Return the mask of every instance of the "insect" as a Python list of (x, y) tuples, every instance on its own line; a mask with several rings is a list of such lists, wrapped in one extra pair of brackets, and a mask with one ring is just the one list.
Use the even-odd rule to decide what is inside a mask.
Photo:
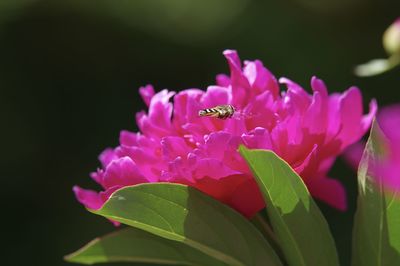
[(205, 109), (199, 111), (199, 116), (201, 117), (205, 116), (214, 117), (225, 120), (225, 119), (230, 118), (234, 115), (235, 111), (235, 108), (231, 105), (219, 105), (214, 107)]

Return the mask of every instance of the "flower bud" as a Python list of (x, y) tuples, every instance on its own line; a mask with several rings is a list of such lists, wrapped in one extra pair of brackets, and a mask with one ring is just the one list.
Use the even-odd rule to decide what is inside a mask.
[(384, 32), (383, 39), (383, 45), (387, 53), (390, 55), (396, 54), (400, 54), (400, 17)]

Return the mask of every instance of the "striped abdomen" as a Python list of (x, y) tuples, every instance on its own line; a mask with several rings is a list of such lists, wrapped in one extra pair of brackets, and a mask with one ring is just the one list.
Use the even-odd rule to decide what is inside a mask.
[(199, 111), (199, 116), (206, 116), (215, 117), (221, 119), (226, 119), (232, 117), (235, 111), (234, 107), (231, 105), (221, 105), (211, 108), (204, 109)]

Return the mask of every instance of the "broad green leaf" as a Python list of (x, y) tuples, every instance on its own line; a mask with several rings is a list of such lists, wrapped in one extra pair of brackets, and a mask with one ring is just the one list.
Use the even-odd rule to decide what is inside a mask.
[(384, 189), (381, 182), (377, 182), (379, 177), (373, 175), (371, 167), (373, 163), (376, 163), (376, 159), (384, 154), (386, 142), (376, 122), (374, 122), (369, 139), (359, 166), (358, 175), (359, 193), (357, 206), (357, 210), (355, 216), (353, 232), (353, 266), (373, 266), (377, 265), (384, 266), (400, 265), (400, 196), (393, 192)]
[(184, 185), (165, 183), (151, 183), (138, 185), (124, 188), (115, 192), (100, 210), (92, 212), (108, 218), (146, 231), (164, 238), (177, 241), (187, 245), (229, 265), (282, 265), (267, 241), (253, 225), (241, 215), (230, 208), (193, 188)]
[(139, 262), (163, 264), (186, 265), (200, 266), (205, 265), (215, 265), (222, 266), (226, 264), (216, 260), (182, 243), (162, 238), (139, 229), (129, 227), (109, 234), (101, 238), (97, 238), (90, 242), (79, 250), (65, 257), (68, 262), (72, 262), (86, 264), (90, 264), (106, 262)]
[(338, 265), (338, 259), (335, 245), (329, 230), (328, 225), (322, 214), (310, 195), (302, 180), (292, 169), (288, 164), (271, 151), (261, 150), (250, 150), (241, 145), (240, 150), (241, 155), (245, 158), (252, 171), (266, 202), (268, 215), (285, 257), (290, 265), (314, 266), (325, 265), (323, 266)]

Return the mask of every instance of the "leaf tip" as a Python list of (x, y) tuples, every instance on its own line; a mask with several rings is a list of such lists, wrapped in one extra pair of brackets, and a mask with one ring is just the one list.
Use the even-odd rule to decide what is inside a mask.
[(238, 150), (242, 157), (246, 157), (246, 156), (250, 150), (251, 149), (248, 149), (245, 145), (241, 144), (241, 146), (240, 144)]
[(63, 260), (67, 262), (74, 263), (82, 263), (78, 260), (80, 259), (76, 259), (76, 254), (77, 256), (76, 252), (75, 252), (68, 254), (64, 256), (63, 255)]
[(96, 238), (91, 241), (79, 249), (71, 253), (64, 256), (63, 257), (64, 261), (72, 263), (89, 264), (93, 264), (93, 261), (87, 259), (89, 258), (82, 253), (84, 253), (92, 246), (96, 244), (100, 241), (100, 238)]

